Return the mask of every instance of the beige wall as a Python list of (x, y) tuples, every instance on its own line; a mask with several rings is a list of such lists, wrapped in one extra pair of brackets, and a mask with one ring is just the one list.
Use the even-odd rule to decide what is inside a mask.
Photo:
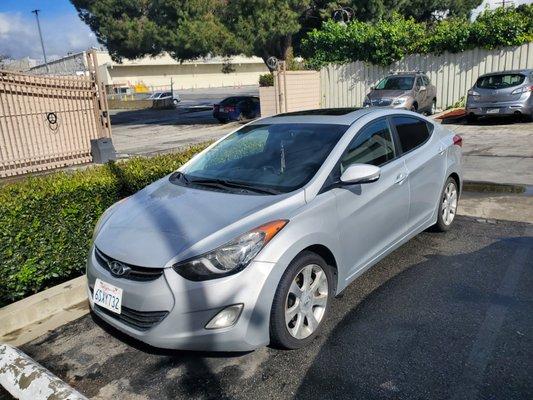
[(274, 87), (260, 87), (261, 116), (267, 116), (279, 113), (290, 112), (320, 108), (320, 74), (316, 71), (288, 71), (283, 73), (275, 74), (274, 79)]
[(172, 77), (174, 89), (204, 88), (230, 86), (257, 85), (260, 74), (267, 72), (267, 68), (262, 64), (244, 64), (234, 66), (235, 72), (227, 74), (222, 73), (220, 64), (201, 64), (197, 65), (162, 65), (148, 66), (144, 65), (134, 66), (113, 66), (113, 68), (108, 68), (108, 73), (113, 84), (123, 84), (128, 86), (132, 86), (139, 83), (143, 83), (150, 88), (155, 87), (170, 86), (170, 82)]
[(150, 88), (169, 87), (171, 78), (173, 79), (175, 89), (205, 88), (214, 87), (251, 85), (258, 85), (259, 75), (269, 71), (261, 59), (256, 57), (243, 57), (239, 56), (231, 58), (231, 65), (236, 71), (228, 74), (222, 73), (222, 68), (224, 60), (217, 58), (202, 60), (187, 61), (180, 63), (165, 54), (158, 57), (147, 57), (136, 60), (125, 60), (121, 63), (114, 63), (107, 52), (98, 52), (98, 58), (99, 72), (104, 82), (108, 85), (122, 85), (131, 86), (142, 83)]
[(374, 85), (392, 70), (399, 71), (407, 71), (420, 70), (426, 72), (432, 82), (437, 88), (437, 108), (445, 108), (451, 106), (467, 93), (479, 76), (485, 73), (514, 69), (533, 68), (533, 42), (519, 46), (493, 50), (475, 49), (459, 53), (445, 53), (441, 55), (412, 55), (388, 67), (383, 67), (365, 63), (360, 61), (348, 64), (327, 66), (320, 71), (321, 91), (321, 105), (326, 108), (333, 107), (344, 107), (361, 106), (365, 96), (370, 91), (370, 86)]

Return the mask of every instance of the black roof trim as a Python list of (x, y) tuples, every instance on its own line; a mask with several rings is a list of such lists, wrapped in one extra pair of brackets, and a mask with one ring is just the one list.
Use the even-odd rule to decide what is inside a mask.
[(317, 109), (307, 110), (278, 114), (271, 117), (274, 118), (290, 116), (300, 116), (313, 115), (318, 116), (322, 115), (327, 116), (337, 116), (346, 115), (353, 112), (360, 110), (361, 108), (354, 107), (352, 108), (339, 108)]

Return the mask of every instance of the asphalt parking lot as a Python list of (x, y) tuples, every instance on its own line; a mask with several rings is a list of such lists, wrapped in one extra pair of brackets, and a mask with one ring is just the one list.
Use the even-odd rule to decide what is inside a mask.
[(22, 347), (22, 350), (90, 398), (145, 399), (255, 399), (529, 399), (533, 398), (533, 313), (533, 226), (521, 223), (481, 220), (458, 216), (454, 228), (446, 234), (425, 232), (398, 249), (352, 284), (340, 299), (334, 301), (330, 315), (319, 337), (307, 348), (289, 352), (266, 347), (247, 354), (212, 354), (158, 350), (143, 345), (117, 333), (99, 321), (88, 315)]

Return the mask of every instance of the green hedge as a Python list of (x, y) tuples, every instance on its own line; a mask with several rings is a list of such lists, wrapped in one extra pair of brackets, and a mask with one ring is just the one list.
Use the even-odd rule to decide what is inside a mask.
[(124, 161), (72, 172), (58, 172), (47, 175), (27, 178), (0, 186), (0, 307), (46, 288), (82, 274), (85, 269), (85, 263), (95, 223), (104, 210), (120, 199), (132, 194), (176, 169), (196, 153), (205, 148), (206, 144), (201, 144), (177, 153), (162, 155), (151, 158), (134, 158)]
[(485, 10), (473, 23), (466, 19), (452, 18), (433, 23), (417, 22), (411, 18), (406, 18), (396, 13), (389, 19), (376, 22), (366, 22), (354, 21), (344, 25), (333, 21), (326, 21), (320, 29), (312, 30), (302, 42), (302, 53), (306, 58), (309, 67), (316, 69), (331, 63), (341, 64), (356, 61), (365, 61), (386, 67), (410, 54), (418, 53), (423, 54), (427, 53), (440, 54), (446, 51), (454, 53), (474, 48), (492, 49), (505, 46), (516, 46), (533, 41), (533, 5), (523, 5), (516, 8), (512, 7)]

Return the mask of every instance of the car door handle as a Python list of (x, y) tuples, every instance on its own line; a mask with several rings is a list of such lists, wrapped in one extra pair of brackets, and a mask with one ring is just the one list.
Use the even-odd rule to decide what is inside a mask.
[(395, 182), (395, 184), (399, 184), (400, 185), (405, 181), (408, 176), (408, 174), (406, 173), (401, 173), (396, 177)]

